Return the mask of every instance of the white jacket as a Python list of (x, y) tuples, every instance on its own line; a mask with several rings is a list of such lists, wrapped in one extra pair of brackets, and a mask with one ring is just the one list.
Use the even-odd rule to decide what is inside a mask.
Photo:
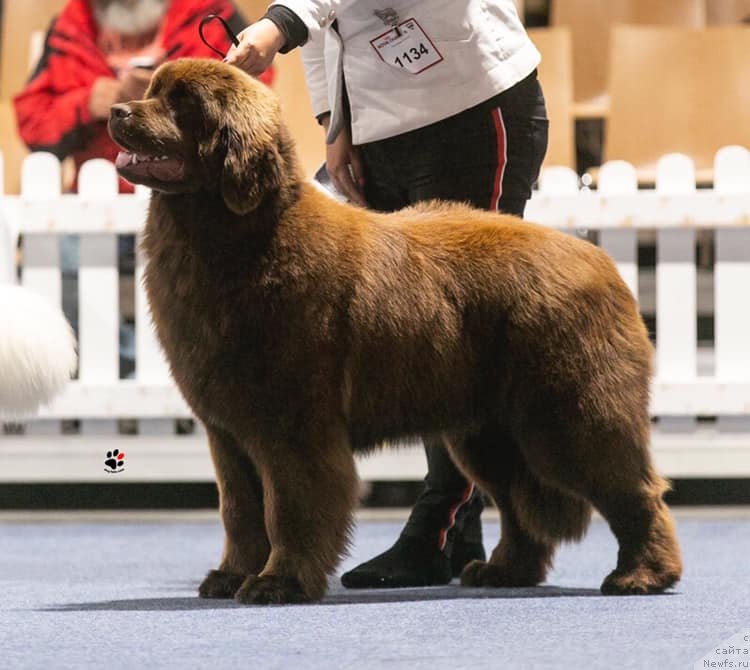
[[(342, 123), (342, 85), (345, 80), (350, 104), (353, 143), (359, 144), (389, 137), (434, 123), (478, 104), (509, 88), (531, 73), (541, 59), (518, 17), (513, 0), (280, 0), (272, 4), (282, 5), (296, 13), (308, 28), (309, 40), (303, 49), (306, 76), (315, 115), (332, 111), (330, 142)], [(370, 42), (391, 29), (374, 11), (395, 10), (399, 22), (415, 18), (442, 60), (418, 74), (412, 74), (384, 61)], [(338, 18), (338, 33), (330, 25)]]

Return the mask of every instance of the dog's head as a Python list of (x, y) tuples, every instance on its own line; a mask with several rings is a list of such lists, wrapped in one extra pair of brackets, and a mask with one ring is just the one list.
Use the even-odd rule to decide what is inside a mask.
[(220, 193), (229, 209), (239, 214), (245, 214), (258, 207), (264, 196), (281, 188), (285, 175), (294, 173), (292, 151), (282, 127), (278, 102), (274, 94), (264, 85), (231, 66), (214, 61), (185, 59), (163, 65), (155, 73), (144, 99), (112, 106), (109, 124), (110, 135), (124, 150), (118, 155), (116, 166), (120, 175), (132, 183), (147, 185), (155, 190), (170, 193), (187, 193), (213, 190)]

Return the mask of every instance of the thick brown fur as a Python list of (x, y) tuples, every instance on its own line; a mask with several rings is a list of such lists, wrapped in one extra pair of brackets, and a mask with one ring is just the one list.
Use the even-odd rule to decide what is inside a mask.
[(680, 579), (681, 563), (673, 522), (662, 499), (667, 484), (654, 470), (649, 453), (649, 390), (652, 350), (634, 300), (608, 256), (593, 245), (538, 225), (457, 204), (434, 202), (383, 215), (333, 201), (304, 182), (274, 94), (230, 66), (204, 61), (180, 61), (160, 68), (144, 101), (132, 103), (111, 122), (112, 136), (126, 148), (146, 154), (178, 156), (186, 168), (180, 182), (139, 179), (154, 187), (144, 244), (148, 260), (145, 282), (157, 330), (180, 390), (208, 430), (226, 531), (224, 559), (201, 585), (200, 594), (257, 604), (319, 600), (347, 542), (358, 489), (353, 453), (413, 435), (442, 433), (455, 463), (498, 502), (503, 536), (489, 561), (469, 564), (461, 577), (464, 585), (529, 586), (544, 581), (557, 543), (582, 537), (593, 505), (607, 519), (620, 545), (617, 567), (603, 582), (604, 593), (659, 593)]

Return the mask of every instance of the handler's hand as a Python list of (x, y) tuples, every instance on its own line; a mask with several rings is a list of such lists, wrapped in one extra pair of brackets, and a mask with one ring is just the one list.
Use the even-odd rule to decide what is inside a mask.
[(121, 87), (121, 83), (116, 79), (112, 77), (101, 77), (95, 80), (92, 86), (88, 104), (90, 113), (92, 118), (97, 121), (102, 121), (109, 118), (111, 106), (122, 101), (120, 97)]
[(274, 23), (268, 19), (262, 19), (240, 32), (238, 36), (240, 44), (231, 48), (226, 57), (225, 62), (238, 67), (253, 76), (258, 76), (270, 66), (276, 53), (285, 45), (286, 38)]
[[(351, 201), (364, 207), (368, 206), (364, 197), (364, 170), (359, 149), (352, 144), (351, 133), (349, 127), (343, 127), (333, 144), (327, 145), (326, 158), (326, 167), (332, 182), (336, 189)], [(328, 120), (323, 123), (327, 131)]]
[(150, 83), (153, 73), (151, 69), (133, 68), (121, 75), (120, 101), (125, 102), (142, 99)]
[(101, 77), (96, 79), (91, 89), (89, 101), (89, 110), (93, 119), (99, 121), (109, 119), (111, 106), (119, 102), (127, 102), (133, 100), (142, 99), (151, 79), (153, 71), (135, 67), (123, 74), (120, 79), (108, 77)]

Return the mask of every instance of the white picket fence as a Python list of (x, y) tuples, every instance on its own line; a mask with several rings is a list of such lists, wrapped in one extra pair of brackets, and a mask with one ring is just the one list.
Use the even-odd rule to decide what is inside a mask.
[[(626, 282), (641, 300), (642, 311), (655, 314), (657, 326), (656, 358), (657, 376), (653, 388), (652, 414), (655, 418), (652, 445), (660, 469), (672, 477), (750, 477), (750, 151), (728, 146), (716, 155), (714, 188), (697, 191), (692, 161), (681, 155), (665, 156), (659, 164), (656, 190), (639, 190), (634, 167), (618, 161), (602, 166), (596, 191), (580, 189), (576, 174), (566, 168), (547, 169), (527, 210), (527, 218), (580, 235), (581, 231), (598, 231), (598, 243), (614, 258)], [(118, 295), (117, 234), (139, 234), (145, 218), (148, 192), (140, 190), (134, 195), (118, 195), (115, 168), (105, 161), (91, 161), (81, 169), (78, 195), (60, 194), (60, 163), (49, 154), (32, 154), (23, 165), (22, 195), (0, 197), (0, 282), (15, 278), (14, 256), (19, 233), (23, 236), (21, 282), (56, 303), (61, 304), (60, 235), (80, 234), (79, 303), (80, 376), (57, 401), (25, 426), (23, 434), (0, 434), (0, 481), (205, 481), (213, 478), (204, 432), (176, 435), (176, 419), (190, 417), (188, 408), (172, 383), (153, 333), (140, 283), (144, 260), (138, 255), (135, 272), (136, 370), (134, 379), (118, 379)], [(384, 451), (360, 463), (360, 474), (367, 480), (422, 478), (426, 468), (421, 448)], [(638, 238), (650, 235), (658, 250), (655, 274), (638, 271)], [(714, 271), (699, 270), (696, 260), (696, 234), (713, 236)], [(696, 330), (697, 314), (714, 315), (714, 344), (699, 349)], [(126, 471), (110, 476), (102, 469), (105, 452), (116, 447), (126, 452)], [(119, 434), (118, 419), (136, 419), (138, 435)], [(81, 420), (78, 434), (63, 433), (62, 420)]]

